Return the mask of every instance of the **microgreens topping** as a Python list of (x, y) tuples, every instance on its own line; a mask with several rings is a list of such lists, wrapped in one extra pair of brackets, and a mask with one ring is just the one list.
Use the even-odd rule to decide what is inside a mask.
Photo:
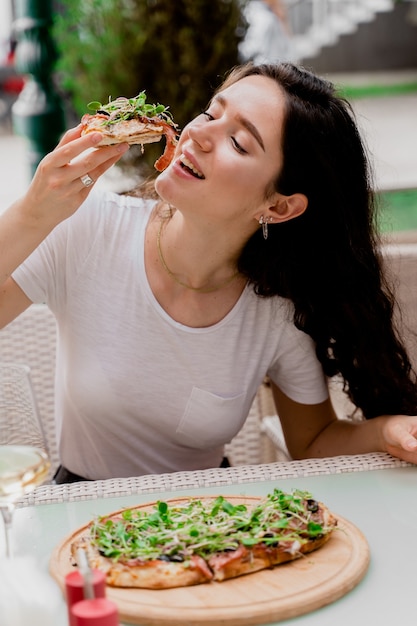
[(161, 500), (149, 511), (138, 509), (126, 509), (118, 518), (100, 517), (92, 524), (90, 530), (93, 543), (104, 556), (121, 561), (160, 559), (174, 561), (187, 561), (194, 554), (207, 557), (216, 552), (236, 550), (241, 544), (249, 547), (260, 543), (274, 547), (281, 541), (302, 543), (324, 535), (330, 530), (313, 517), (317, 510), (309, 493), (295, 490), (291, 495), (275, 488), (273, 493), (252, 509), (243, 504), (234, 505), (221, 496), (210, 502), (192, 499), (183, 505), (169, 505)]
[(109, 102), (105, 104), (95, 101), (88, 103), (87, 108), (97, 113), (108, 117), (107, 121), (109, 124), (132, 119), (139, 116), (148, 118), (157, 117), (175, 127), (172, 116), (167, 107), (161, 104), (150, 104), (146, 103), (146, 92), (142, 91), (135, 97), (131, 98), (119, 97), (113, 101), (109, 96)]

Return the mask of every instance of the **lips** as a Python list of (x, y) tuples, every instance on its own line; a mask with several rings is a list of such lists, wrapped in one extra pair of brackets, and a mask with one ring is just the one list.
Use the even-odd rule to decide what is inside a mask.
[(182, 168), (188, 171), (195, 177), (199, 179), (203, 179), (205, 178), (202, 172), (183, 154), (181, 154), (179, 158), (179, 161)]

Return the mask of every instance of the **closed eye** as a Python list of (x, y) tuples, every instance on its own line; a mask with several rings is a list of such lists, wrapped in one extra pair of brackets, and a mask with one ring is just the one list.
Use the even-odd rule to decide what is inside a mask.
[(214, 119), (212, 115), (207, 111), (202, 111), (202, 114), (207, 117), (207, 119), (211, 121), (212, 120)]
[(231, 137), (232, 142), (236, 150), (241, 154), (247, 154), (247, 151), (238, 143), (234, 137)]

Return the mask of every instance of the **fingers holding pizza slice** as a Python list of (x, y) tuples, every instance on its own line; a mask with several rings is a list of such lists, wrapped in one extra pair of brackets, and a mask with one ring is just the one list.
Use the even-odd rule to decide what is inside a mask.
[(159, 141), (162, 136), (166, 136), (166, 146), (163, 154), (155, 163), (155, 168), (159, 171), (163, 171), (169, 164), (173, 157), (177, 139), (178, 130), (166, 106), (159, 104), (146, 104), (146, 91), (142, 91), (139, 95), (133, 98), (120, 97), (103, 105), (99, 102), (89, 102), (88, 108), (96, 112), (92, 114), (86, 114), (81, 118), (82, 130), (81, 134), (85, 135), (92, 132), (100, 132), (103, 137), (98, 146), (110, 145), (120, 143), (138, 144), (142, 145)]
[(74, 556), (80, 547), (86, 550), (91, 566), (105, 571), (107, 584), (111, 586), (162, 589), (194, 585), (214, 581), (222, 581), (268, 568), (296, 559), (321, 547), (328, 541), (338, 521), (325, 505), (313, 499), (310, 493), (297, 490), (289, 494), (275, 488), (273, 493), (253, 506), (232, 503), (221, 496), (212, 500), (189, 499), (179, 503), (159, 502), (150, 510), (140, 507), (97, 519), (89, 526), (89, 532), (72, 544)]

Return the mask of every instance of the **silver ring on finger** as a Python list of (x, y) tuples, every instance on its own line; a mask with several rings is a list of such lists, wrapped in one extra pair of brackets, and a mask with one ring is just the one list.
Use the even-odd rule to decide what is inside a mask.
[(86, 174), (82, 176), (81, 175), (80, 179), (82, 183), (85, 187), (88, 187), (94, 184), (94, 180), (87, 174)]

